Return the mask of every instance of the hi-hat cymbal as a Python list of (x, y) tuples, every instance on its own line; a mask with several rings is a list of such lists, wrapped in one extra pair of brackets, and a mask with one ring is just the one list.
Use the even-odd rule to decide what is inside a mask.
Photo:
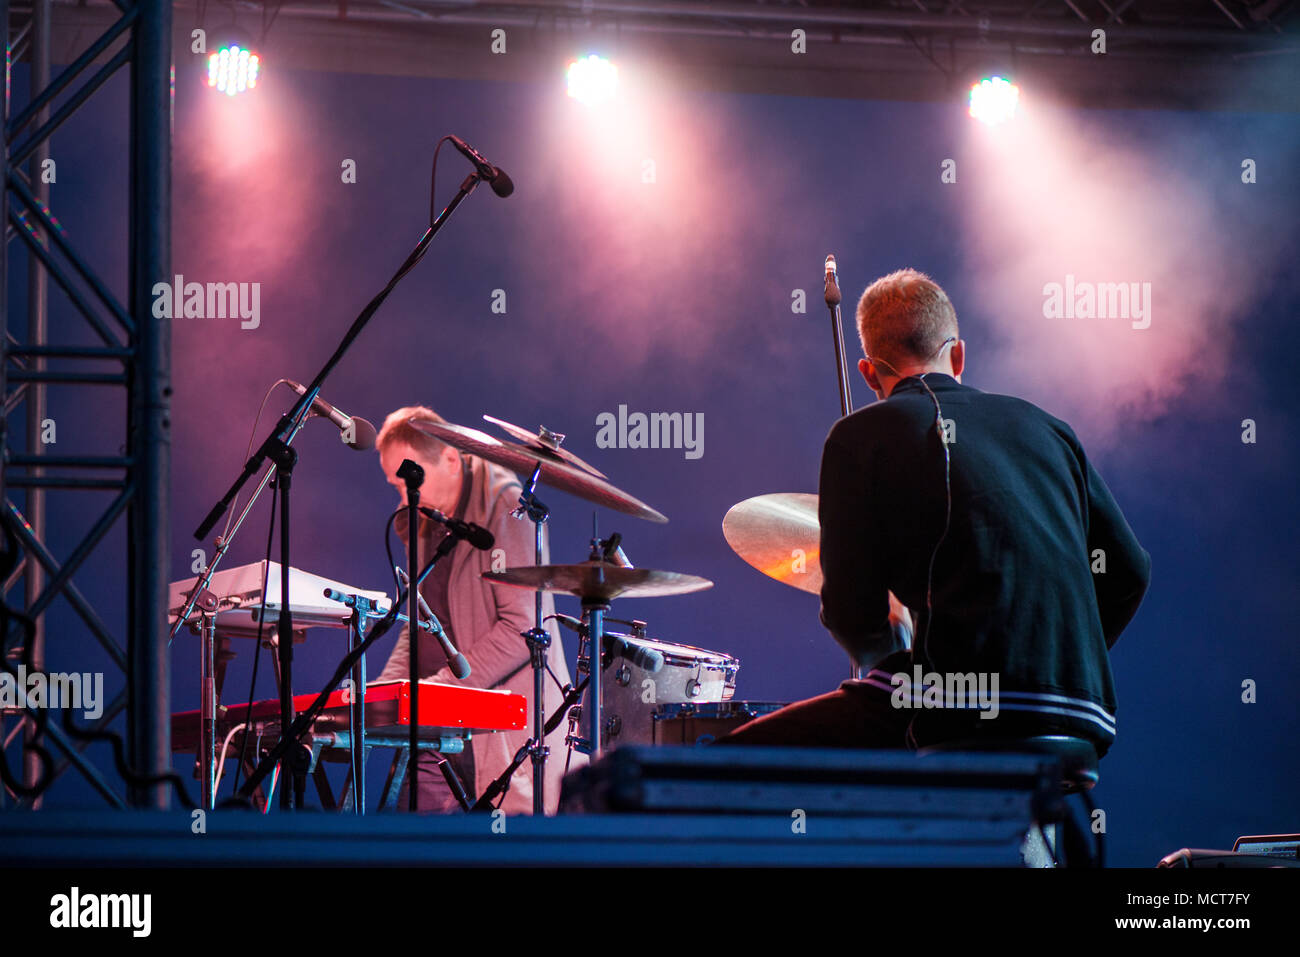
[(458, 449), (527, 476), (540, 465), (539, 482), (577, 496), (589, 502), (657, 523), (667, 523), (667, 517), (640, 500), (617, 488), (601, 477), (569, 463), (552, 452), (499, 440), (478, 430), (448, 423), (414, 417), (408, 421), (411, 426)]
[(496, 583), (575, 596), (585, 600), (609, 601), (621, 597), (658, 597), (685, 594), (710, 588), (713, 584), (710, 580), (687, 574), (613, 565), (602, 561), (590, 561), (568, 565), (521, 566), (482, 574), (483, 579)]
[(818, 495), (809, 493), (772, 493), (744, 500), (730, 508), (723, 520), (723, 533), (728, 543), (739, 557), (767, 576), (807, 592), (820, 593), (822, 582), (820, 559), (820, 528), (818, 514)]
[(608, 477), (576, 455), (560, 447), (565, 437), (563, 433), (556, 433), (542, 426), (534, 433), (505, 421), (485, 414), (482, 418), (493, 423), (528, 447), (540, 452), (557, 456), (567, 462), (602, 478)]

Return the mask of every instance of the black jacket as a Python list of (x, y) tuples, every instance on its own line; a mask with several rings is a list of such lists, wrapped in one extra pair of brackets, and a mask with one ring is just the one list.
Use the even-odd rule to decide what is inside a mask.
[[(925, 375), (933, 399), (917, 375), (901, 381), (887, 399), (838, 420), (827, 438), (822, 459), (820, 488), (822, 619), (840, 644), (868, 664), (897, 649), (889, 632), (887, 590), (911, 609), (917, 622), (911, 660), (926, 673), (997, 675), (998, 714), (989, 719), (970, 709), (916, 707), (908, 736), (917, 746), (959, 736), (1065, 733), (1091, 738), (1103, 755), (1114, 740), (1116, 703), (1108, 651), (1137, 610), (1150, 580), (1150, 560), (1069, 426), (1024, 400), (978, 391), (937, 372)], [(936, 419), (936, 399), (950, 439), (948, 464)], [(865, 680), (897, 690), (888, 671), (876, 671)], [(927, 621), (927, 578), (932, 556), (932, 620)], [(946, 534), (945, 468), (952, 496)]]

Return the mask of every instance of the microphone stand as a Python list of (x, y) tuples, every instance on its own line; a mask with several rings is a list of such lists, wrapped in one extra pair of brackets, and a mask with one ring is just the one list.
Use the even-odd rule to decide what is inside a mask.
[[(310, 751), (298, 741), (308, 731), (323, 709), (330, 695), (349, 674), (368, 649), (398, 621), (404, 619), (399, 610), (406, 596), (399, 592), (387, 614), (373, 630), (348, 653), (326, 685), (311, 704), (296, 716), (291, 725), (282, 725), (280, 738), (245, 781), (236, 796), (246, 801), (291, 748), (297, 745), (296, 753), (310, 762)], [(416, 590), (438, 562), (463, 538), (453, 531), (442, 542), (416, 580)], [(326, 591), (326, 596), (354, 608), (356, 603), (354, 598), (336, 593), (331, 589)], [(434, 625), (417, 620), (407, 622), (413, 632), (420, 629), (431, 630)]]
[[(273, 463), (263, 474), (262, 478), (250, 499), (234, 522), (229, 533), (215, 540), (217, 549), (212, 560), (190, 594), (186, 605), (179, 615), (169, 636), (169, 645), (173, 642), (180, 630), (188, 621), (201, 595), (208, 587), (218, 567), (228, 551), (248, 515), (276, 472), (276, 468)], [(309, 409), (308, 414), (300, 417), (288, 437), (287, 442), (291, 443), (298, 433), (305, 425), (311, 414)]]
[[(559, 708), (544, 724), (536, 726), (535, 737), (530, 739), (519, 749), (511, 763), (501, 775), (492, 782), (469, 811), (490, 811), (494, 800), (507, 789), (512, 776), (526, 758), (535, 751), (534, 745), (537, 740), (543, 740), (556, 730), (569, 712), (580, 700), (590, 682), (590, 672), (575, 685), (567, 685), (562, 689), (564, 696)], [(599, 664), (600, 669), (607, 668), (615, 656), (612, 651), (602, 648)], [(587, 629), (583, 624), (579, 633), (586, 635)], [(611, 636), (607, 635), (604, 644), (608, 644)]]
[[(278, 634), (281, 675), (281, 728), (288, 728), (294, 723), (291, 676), (292, 648), (292, 615), (289, 598), (290, 542), (289, 488), (297, 454), (289, 445), (297, 422), (314, 403), (325, 380), (342, 359), (358, 336), (397, 284), (424, 255), (433, 238), (453, 212), (481, 181), (481, 175), (476, 171), (466, 177), (452, 201), (433, 221), (409, 256), (381, 292), (373, 298), (356, 318), (331, 356), (304, 391), (291, 411), (281, 418), (274, 430), (245, 465), (240, 475), (194, 533), (196, 538), (203, 541), (247, 482), (269, 457), (276, 464), (279, 477), (281, 517), (281, 606)], [(295, 793), (305, 792), (305, 766), (300, 780), (295, 776)], [(281, 806), (289, 807), (286, 787), (281, 790)], [(293, 763), (296, 769), (304, 763), (297, 754)]]
[[(825, 290), (825, 301), (830, 311), (838, 377), (841, 417), (847, 416), (852, 409), (852, 402), (842, 328), (841, 309), (842, 294), (838, 284), (835, 258), (831, 254), (826, 261)], [(860, 679), (862, 675), (861, 666), (851, 657), (850, 679)]]
[[(508, 781), (521, 762), (525, 754), (531, 756), (533, 772), (533, 814), (539, 816), (544, 815), (545, 762), (549, 756), (549, 749), (546, 745), (544, 696), (546, 657), (551, 641), (550, 633), (543, 627), (543, 591), (540, 587), (535, 594), (535, 628), (522, 633), (530, 651), (530, 659), (533, 675), (533, 737), (528, 741), (507, 770), (503, 780)], [(535, 490), (540, 477), (541, 467), (540, 462), (534, 469), (519, 498), (519, 504), (512, 514), (518, 518), (526, 516), (534, 524), (535, 566), (542, 566), (542, 527), (549, 517), (548, 507), (536, 497)]]
[[(409, 725), (409, 746), (410, 784), (408, 790), (408, 808), (410, 812), (418, 811), (418, 781), (419, 763), (418, 759), (419, 715), (419, 630), (412, 625), (408, 630), (408, 654), (411, 719)], [(404, 479), (406, 485), (408, 556), (408, 582), (414, 582), (419, 564), (419, 506), (420, 488), (425, 478), (424, 470), (410, 459), (404, 459), (397, 471), (397, 477)], [(419, 586), (408, 586), (408, 618), (411, 623), (419, 622)]]
[(833, 335), (838, 377), (841, 416), (847, 416), (852, 410), (852, 400), (845, 351), (840, 307), (842, 295), (838, 285), (834, 257), (828, 255), (825, 291), (825, 301), (830, 311), (833, 329)]

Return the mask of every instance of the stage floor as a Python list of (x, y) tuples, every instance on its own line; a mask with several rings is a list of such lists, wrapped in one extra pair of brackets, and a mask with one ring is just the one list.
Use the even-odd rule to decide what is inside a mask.
[(0, 814), (0, 860), (10, 866), (177, 867), (214, 866), (375, 866), (706, 867), (1021, 866), (1020, 849), (1025, 827), (1009, 820), (983, 822), (878, 818), (812, 817), (797, 821), (788, 816), (764, 815), (580, 814), (538, 819), (499, 815), (411, 816), (393, 813), (363, 817), (312, 811), (264, 815), (238, 811), (186, 812), (44, 810)]

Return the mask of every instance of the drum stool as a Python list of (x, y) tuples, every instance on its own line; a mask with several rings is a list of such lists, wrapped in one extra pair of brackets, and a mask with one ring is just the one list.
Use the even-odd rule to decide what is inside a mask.
[[(1061, 798), (1079, 794), (1088, 810), (1090, 823), (1095, 807), (1088, 794), (1099, 780), (1099, 759), (1095, 746), (1087, 739), (1063, 735), (1040, 735), (1014, 738), (999, 737), (961, 738), (930, 745), (918, 749), (918, 756), (934, 753), (959, 751), (1045, 754), (1058, 757), (1062, 763)], [(1030, 829), (1021, 851), (1028, 867), (1056, 867), (1057, 830), (1056, 819), (1063, 817), (1066, 825), (1064, 839), (1067, 852), (1067, 863), (1091, 859), (1087, 835), (1077, 824), (1065, 805), (1040, 810), (1047, 823), (1040, 819), (1038, 831)], [(1095, 866), (1104, 866), (1104, 834), (1097, 832)]]

